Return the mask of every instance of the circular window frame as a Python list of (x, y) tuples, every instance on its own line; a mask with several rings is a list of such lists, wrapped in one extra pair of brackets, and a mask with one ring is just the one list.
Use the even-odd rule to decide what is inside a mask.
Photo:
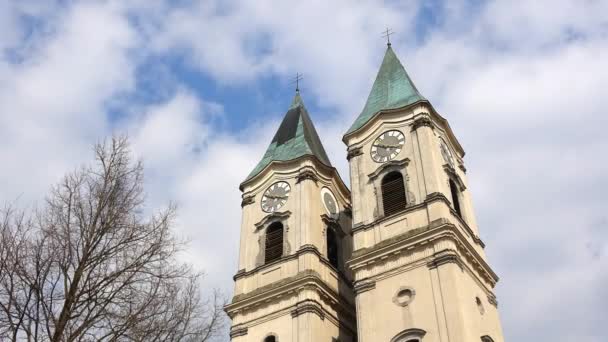
[[(336, 218), (340, 213), (340, 208), (337, 200), (336, 197), (331, 190), (327, 187), (323, 187), (320, 192), (320, 199), (324, 208), (326, 212), (329, 217)], [(336, 208), (336, 212), (332, 213), (327, 206), (325, 201), (324, 198), (325, 194), (329, 194), (333, 200), (335, 204)]]
[[(403, 286), (398, 289), (394, 295), (392, 300), (395, 305), (404, 307), (409, 305), (414, 301), (416, 293), (414, 289), (411, 287), (407, 286)], [(408, 300), (404, 300), (400, 299), (400, 294), (405, 291), (409, 291), (409, 298)]]

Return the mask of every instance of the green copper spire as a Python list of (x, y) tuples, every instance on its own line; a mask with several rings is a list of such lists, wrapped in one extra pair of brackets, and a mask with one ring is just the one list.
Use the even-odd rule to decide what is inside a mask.
[(257, 175), (268, 165), (274, 161), (289, 161), (307, 155), (311, 155), (317, 157), (319, 161), (328, 166), (331, 166), (331, 164), (302, 100), (299, 91), (296, 91), (293, 101), (272, 141), (262, 159), (248, 176), (246, 181)]
[(382, 110), (394, 109), (406, 106), (425, 99), (419, 92), (408, 75), (403, 66), (389, 44), (380, 68), (373, 86), (363, 110), (348, 131), (347, 134), (357, 130), (370, 120), (375, 114)]

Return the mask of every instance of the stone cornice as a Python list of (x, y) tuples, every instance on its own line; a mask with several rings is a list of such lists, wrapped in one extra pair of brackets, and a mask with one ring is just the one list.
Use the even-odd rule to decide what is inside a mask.
[(299, 302), (295, 306), (295, 310), (294, 308), (291, 312), (292, 319), (306, 313), (311, 313), (315, 314), (321, 318), (321, 320), (325, 320), (325, 314), (322, 305), (318, 302), (314, 300), (309, 299)]
[[(441, 239), (448, 239), (454, 242), (461, 251), (460, 255), (466, 257), (474, 269), (478, 270), (480, 275), (490, 283), (492, 287), (497, 283), (498, 277), (483, 258), (478, 254), (463, 234), (462, 230), (450, 222), (446, 219), (438, 219), (426, 226), (414, 229), (384, 241), (371, 248), (357, 250), (353, 252), (353, 258), (347, 263), (353, 271), (365, 267), (369, 264), (383, 264), (416, 246), (428, 244)], [(449, 256), (436, 262), (450, 261)]]
[(457, 265), (462, 269), (464, 265), (459, 255), (455, 251), (451, 250), (444, 250), (434, 254), (433, 259), (427, 263), (427, 266), (432, 269), (449, 263), (453, 263)]
[(255, 202), (255, 196), (253, 195), (246, 195), (248, 196), (243, 196), (241, 204), (241, 207), (244, 207), (250, 204), (256, 203)]
[(375, 289), (376, 282), (374, 280), (365, 278), (356, 282), (355, 281), (354, 290), (356, 295), (358, 295), (364, 292)]
[(296, 184), (301, 182), (305, 180), (310, 180), (314, 182), (316, 185), (319, 180), (319, 178), (316, 173), (309, 168), (305, 168), (300, 171), (296, 177)]
[(310, 155), (305, 155), (295, 159), (280, 161), (274, 160), (267, 165), (256, 175), (246, 180), (239, 185), (239, 190), (246, 193), (253, 191), (259, 191), (265, 178), (272, 172), (277, 172), (281, 173), (290, 168), (302, 163), (309, 161), (313, 163), (314, 167), (309, 165), (292, 172), (301, 172), (301, 170), (313, 170), (319, 178), (328, 179), (336, 178), (338, 187), (345, 197), (350, 197), (350, 190), (346, 185), (335, 167), (326, 165), (319, 161), (317, 157)]
[(295, 253), (283, 256), (280, 258), (272, 262), (258, 266), (253, 269), (249, 271), (242, 269), (237, 272), (233, 277), (234, 282), (239, 279), (247, 277), (267, 269), (278, 266), (280, 263), (285, 262), (299, 258), (302, 254), (310, 253), (315, 254), (319, 259), (321, 263), (328, 267), (331, 271), (336, 272), (341, 281), (345, 284), (350, 288), (352, 288), (352, 283), (345, 275), (342, 271), (336, 269), (330, 264), (328, 259), (324, 257), (315, 245), (310, 244), (306, 244), (301, 247)]
[(262, 287), (255, 290), (249, 293), (234, 296), (231, 303), (225, 306), (224, 309), (231, 318), (239, 312), (261, 305), (277, 301), (284, 296), (296, 296), (298, 292), (307, 289), (319, 292), (321, 298), (326, 298), (332, 303), (340, 303), (345, 312), (354, 317), (354, 308), (347, 299), (323, 281), (318, 273), (312, 270), (308, 270), (299, 273), (296, 275)]
[(370, 229), (386, 221), (389, 221), (397, 217), (406, 215), (414, 211), (426, 208), (431, 203), (435, 201), (442, 201), (449, 207), (453, 217), (455, 217), (469, 236), (473, 239), (473, 241), (485, 249), (485, 243), (475, 233), (463, 219), (455, 212), (451, 206), (451, 203), (443, 193), (435, 192), (428, 195), (425, 200), (421, 203), (407, 207), (402, 211), (390, 216), (380, 218), (368, 224), (361, 224), (363, 223), (354, 224), (351, 230), (352, 234), (353, 234), (359, 231)]
[(347, 160), (349, 161), (353, 158), (359, 156), (363, 154), (361, 147), (352, 147), (354, 148), (349, 148), (347, 152)]
[(423, 202), (422, 203), (406, 207), (406, 209), (397, 213), (393, 215), (387, 216), (382, 217), (370, 223), (366, 224), (360, 223), (353, 225), (351, 231), (353, 234), (357, 232), (362, 230), (366, 230), (371, 228), (386, 221), (389, 221), (396, 218), (396, 217), (403, 216), (414, 211), (421, 209), (426, 207), (427, 203)]
[(431, 118), (430, 114), (424, 112), (417, 115), (413, 118), (413, 122), (411, 126), (411, 130), (414, 131), (421, 127), (428, 127), (432, 129), (436, 128)]
[(231, 339), (236, 338), (234, 337), (244, 336), (248, 334), (248, 328), (243, 326), (236, 325), (236, 326), (231, 327), (229, 335)]
[(498, 304), (496, 296), (492, 293), (490, 294), (488, 294), (487, 298), (489, 303), (495, 307), (498, 307)]

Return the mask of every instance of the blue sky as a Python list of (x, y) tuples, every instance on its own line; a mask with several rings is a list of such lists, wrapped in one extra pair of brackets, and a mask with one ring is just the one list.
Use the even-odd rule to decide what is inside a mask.
[(150, 211), (174, 201), (180, 208), (176, 232), (191, 241), (184, 257), (207, 273), (205, 286), (218, 286), (230, 293), (236, 265), (240, 211), (239, 185), (261, 157), (293, 95), (291, 81), (297, 72), (304, 74), (301, 92), (332, 162), (347, 179), (345, 148), (340, 138), (363, 107), (386, 46), (380, 33), (387, 27), (394, 29), (393, 47), (421, 92), (447, 118), (468, 154), (465, 159), (482, 237), (486, 243), (489, 262), (502, 278), (496, 290), (507, 340), (605, 341), (604, 322), (608, 312), (608, 217), (605, 193), (608, 188), (607, 126), (608, 88), (608, 1), (589, 0), (517, 1), (300, 1), (194, 0), (62, 1), (7, 0), (0, 3), (0, 200), (28, 207), (41, 202), (51, 183), (93, 157), (90, 145), (114, 133), (129, 133), (135, 153), (144, 160)]

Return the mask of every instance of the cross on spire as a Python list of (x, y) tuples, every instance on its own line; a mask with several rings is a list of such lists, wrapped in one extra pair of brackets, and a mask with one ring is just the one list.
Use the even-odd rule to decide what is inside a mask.
[(296, 73), (296, 75), (291, 84), (296, 84), (296, 91), (299, 91), (299, 81), (303, 79), (302, 74), (298, 73)]
[(390, 35), (394, 34), (394, 31), (391, 29), (387, 27), (387, 28), (383, 33), (382, 37), (387, 38), (387, 46), (391, 46), (390, 37)]

